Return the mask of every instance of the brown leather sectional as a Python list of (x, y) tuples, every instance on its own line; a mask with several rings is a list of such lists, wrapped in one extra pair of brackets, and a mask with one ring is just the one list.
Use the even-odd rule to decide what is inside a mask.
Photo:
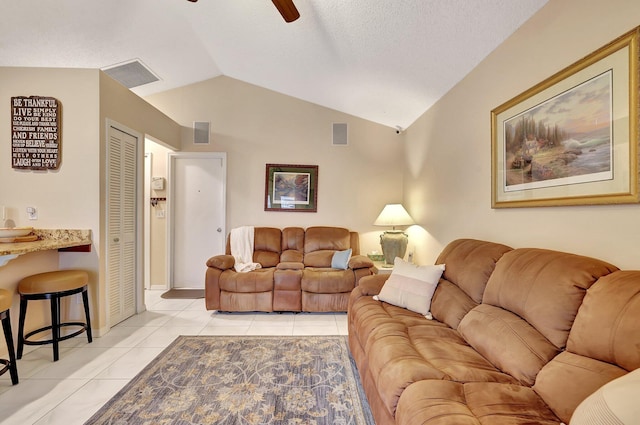
[[(255, 227), (253, 261), (262, 265), (260, 269), (240, 274), (234, 270), (234, 257), (230, 255), (230, 244), (227, 240), (226, 255), (214, 256), (208, 260), (205, 282), (206, 309), (233, 312), (260, 311), (266, 312), (277, 311), (333, 312), (346, 311), (350, 294), (361, 278), (372, 274), (373, 263), (359, 252), (359, 234), (344, 228), (317, 226), (305, 229), (298, 227), (290, 227), (282, 229), (267, 227)], [(346, 270), (331, 268), (334, 252), (352, 249), (352, 255)]]
[(377, 424), (454, 424), (458, 425), (547, 424), (569, 423), (573, 412), (581, 401), (606, 383), (640, 367), (640, 271), (619, 271), (617, 267), (596, 259), (544, 249), (515, 249), (491, 242), (463, 239), (448, 244), (435, 263), (447, 265), (432, 300), (431, 311), (434, 321), (419, 314), (373, 299), (389, 276), (379, 275), (363, 278), (350, 296), (348, 313), (349, 343)]

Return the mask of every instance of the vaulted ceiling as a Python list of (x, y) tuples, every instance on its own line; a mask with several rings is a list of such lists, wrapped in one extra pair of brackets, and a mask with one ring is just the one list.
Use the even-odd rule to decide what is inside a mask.
[(270, 0), (90, 0), (0, 0), (0, 66), (103, 68), (137, 58), (161, 79), (131, 90), (143, 96), (224, 75), (389, 126), (406, 128), (476, 66), (494, 49), (545, 4), (546, 0), (294, 0), (301, 18), (286, 24)]

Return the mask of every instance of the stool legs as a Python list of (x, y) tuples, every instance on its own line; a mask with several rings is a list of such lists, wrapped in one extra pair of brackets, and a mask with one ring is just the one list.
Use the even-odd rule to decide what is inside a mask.
[(21, 297), (20, 303), (19, 322), (18, 341), (17, 354), (17, 358), (20, 359), (22, 358), (24, 346), (24, 328), (27, 309), (27, 299)]
[(52, 325), (51, 330), (52, 334), (53, 356), (54, 361), (59, 361), (59, 355), (60, 323), (60, 297), (54, 295), (50, 300), (51, 304), (51, 321)]
[(9, 356), (8, 366), (11, 378), (12, 384), (15, 385), (19, 382), (17, 367), (17, 363), (13, 340), (9, 311), (7, 311), (0, 313), (1, 320)]
[(87, 335), (88, 343), (92, 343), (92, 333), (90, 319), (89, 303), (88, 292), (86, 288), (85, 288), (82, 293), (86, 322), (86, 331)]
[[(51, 343), (53, 346), (53, 361), (59, 361), (59, 344), (60, 342), (78, 335), (83, 332), (87, 333), (88, 344), (92, 342), (92, 336), (87, 286), (68, 291), (30, 295), (21, 294), (19, 324), (19, 328), (17, 358), (21, 360), (23, 353), (24, 345), (42, 345)], [(50, 299), (50, 311), (51, 325), (43, 327), (27, 333), (24, 330), (28, 301), (38, 299)], [(61, 298), (77, 293), (81, 293), (83, 301), (86, 322), (61, 322)], [(29, 340), (30, 337), (46, 330), (51, 330), (51, 339), (38, 341)], [(80, 326), (81, 329), (65, 336), (61, 336), (60, 328), (67, 326)]]

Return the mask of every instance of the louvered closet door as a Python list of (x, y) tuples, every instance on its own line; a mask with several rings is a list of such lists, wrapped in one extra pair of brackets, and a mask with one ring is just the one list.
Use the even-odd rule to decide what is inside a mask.
[(109, 302), (109, 323), (111, 327), (136, 313), (135, 291), (136, 287), (136, 166), (137, 137), (110, 126), (107, 153), (108, 162), (107, 173), (107, 246), (107, 294)]

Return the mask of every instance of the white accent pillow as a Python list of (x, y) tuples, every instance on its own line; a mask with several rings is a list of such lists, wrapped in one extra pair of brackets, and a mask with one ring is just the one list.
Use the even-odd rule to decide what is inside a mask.
[(621, 424), (637, 424), (640, 417), (640, 406), (638, 402), (638, 395), (640, 392), (640, 369), (637, 369), (611, 381), (603, 386), (581, 402), (574, 412), (571, 418), (570, 425)]
[(440, 278), (445, 268), (445, 264), (424, 266), (420, 266), (409, 263), (398, 257), (394, 259), (394, 267), (390, 276), (375, 299), (419, 313), (428, 317), (430, 316), (430, 307), (432, 298)]

